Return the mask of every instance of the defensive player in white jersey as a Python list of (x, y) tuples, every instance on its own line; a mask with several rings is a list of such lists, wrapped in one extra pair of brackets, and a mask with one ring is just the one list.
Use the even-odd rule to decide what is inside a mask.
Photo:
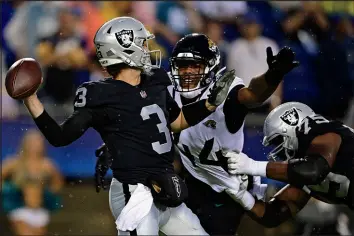
[[(244, 86), (242, 79), (235, 77), (226, 100), (216, 111), (194, 127), (174, 135), (174, 140), (181, 160), (186, 171), (185, 180), (187, 184), (189, 196), (186, 203), (199, 218), (204, 229), (211, 235), (224, 234), (228, 235), (235, 234), (245, 207), (248, 211), (255, 199), (245, 190), (254, 189), (253, 193), (259, 193), (261, 199), (264, 192), (256, 188), (261, 188), (259, 177), (253, 189), (253, 180), (248, 187), (248, 176), (231, 176), (226, 172), (227, 164), (227, 153), (242, 151), (244, 139), (243, 129), (244, 119), (250, 108), (262, 104), (275, 90), (285, 74), (297, 66), (298, 62), (294, 61), (295, 55), (291, 49), (286, 47), (281, 50), (278, 55), (273, 56), (271, 48), (267, 48), (267, 61), (270, 69), (264, 74), (253, 79), (248, 87)], [(218, 47), (206, 36), (202, 34), (190, 34), (179, 40), (174, 48), (170, 61), (172, 85), (168, 87), (172, 96), (180, 107), (203, 99), (208, 96), (210, 87), (218, 78), (225, 68), (220, 68), (220, 55)], [(100, 186), (101, 172), (105, 173), (105, 153), (104, 148), (100, 148), (96, 154), (103, 163), (98, 165), (96, 176)], [(232, 197), (225, 193), (225, 189), (232, 189)], [(242, 207), (232, 199), (237, 199), (242, 203)]]
[[(244, 211), (243, 206), (248, 210), (252, 201), (250, 203), (246, 191), (237, 191), (243, 188), (240, 184), (247, 185), (247, 176), (230, 177), (227, 171), (227, 152), (242, 152), (244, 141), (243, 125), (245, 117), (250, 108), (262, 104), (275, 90), (285, 74), (297, 66), (298, 62), (294, 61), (295, 53), (289, 48), (284, 48), (274, 57), (270, 47), (267, 51), (269, 69), (266, 73), (252, 80), (249, 86), (245, 87), (242, 79), (235, 76), (233, 83), (230, 88), (228, 96), (224, 103), (220, 105), (214, 113), (195, 126), (174, 135), (174, 140), (184, 168), (189, 173), (185, 180), (188, 186), (189, 196), (186, 203), (198, 216), (205, 230), (210, 234), (235, 234), (236, 230)], [(180, 39), (174, 47), (170, 61), (172, 84), (169, 88), (170, 93), (180, 107), (207, 97), (209, 93), (209, 88), (225, 68), (220, 68), (220, 55), (218, 47), (206, 36), (202, 34), (190, 34)], [(234, 202), (223, 190), (232, 189), (237, 193), (237, 198), (241, 198), (242, 207)], [(263, 197), (265, 188), (258, 192)], [(260, 178), (254, 187), (260, 187)], [(252, 184), (247, 187), (252, 188)]]

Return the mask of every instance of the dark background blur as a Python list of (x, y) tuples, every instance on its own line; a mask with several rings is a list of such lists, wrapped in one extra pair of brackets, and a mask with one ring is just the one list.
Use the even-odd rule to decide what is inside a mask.
[[(354, 1), (301, 2), (297, 1), (251, 1), (210, 1), (206, 2), (160, 1), (62, 1), (50, 2), (23, 1), (1, 1), (1, 64), (2, 80), (2, 133), (1, 154), (2, 162), (8, 160), (22, 152), (21, 141), (28, 130), (35, 127), (22, 103), (9, 98), (3, 85), (7, 68), (18, 59), (24, 57), (34, 57), (41, 63), (44, 74), (44, 84), (39, 91), (39, 95), (49, 113), (61, 121), (73, 110), (72, 103), (75, 89), (83, 82), (99, 80), (105, 76), (95, 59), (93, 38), (96, 31), (106, 20), (121, 16), (131, 16), (141, 20), (156, 37), (150, 48), (161, 50), (163, 57), (162, 66), (168, 71), (168, 59), (174, 44), (181, 36), (193, 32), (205, 33), (218, 45), (222, 53), (222, 63), (232, 70), (248, 84), (252, 77), (262, 74), (267, 69), (265, 48), (271, 46), (275, 54), (284, 45), (290, 46), (295, 52), (302, 66), (289, 73), (274, 95), (266, 102), (265, 106), (249, 115), (246, 122), (244, 152), (259, 160), (264, 160), (267, 150), (262, 147), (261, 142), (263, 121), (267, 113), (276, 106), (286, 101), (298, 101), (308, 104), (317, 112), (329, 117), (341, 120), (349, 126), (354, 127), (353, 83), (354, 79)], [(65, 180), (64, 185), (56, 194), (61, 198), (60, 207), (51, 213), (47, 234), (74, 235), (92, 235), (115, 234), (115, 226), (108, 207), (108, 191), (96, 194), (93, 182), (95, 160), (94, 151), (102, 142), (98, 134), (90, 129), (83, 137), (67, 147), (55, 148), (44, 142), (47, 156)], [(306, 211), (296, 219), (272, 230), (265, 230), (246, 217), (239, 231), (239, 235), (269, 235), (294, 233), (308, 235), (318, 226), (324, 232), (332, 234), (348, 234), (344, 226), (339, 231), (337, 225), (345, 225), (348, 216), (350, 229), (354, 226), (352, 215), (346, 208), (331, 206), (312, 201)], [(10, 229), (6, 214), (2, 211), (0, 228)], [(281, 183), (270, 181), (270, 194), (283, 185)], [(328, 216), (326, 220), (318, 219)]]

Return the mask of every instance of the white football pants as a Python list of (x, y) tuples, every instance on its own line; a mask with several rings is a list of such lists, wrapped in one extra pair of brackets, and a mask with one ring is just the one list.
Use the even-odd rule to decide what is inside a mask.
[[(159, 235), (159, 230), (166, 235), (208, 235), (201, 225), (198, 218), (184, 203), (175, 208), (169, 208), (153, 203), (149, 213), (145, 216), (134, 231), (118, 231), (118, 235)], [(116, 220), (126, 204), (138, 185), (129, 185), (120, 183), (117, 179), (113, 178), (111, 183), (109, 195), (109, 202), (110, 208), (115, 220)]]

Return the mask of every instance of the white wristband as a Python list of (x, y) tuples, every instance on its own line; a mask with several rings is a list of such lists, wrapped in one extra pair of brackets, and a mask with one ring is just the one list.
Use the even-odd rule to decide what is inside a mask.
[(244, 209), (248, 210), (248, 211), (252, 209), (255, 204), (255, 199), (247, 190), (242, 197), (241, 202), (241, 203), (244, 208)]
[(252, 166), (252, 170), (253, 176), (256, 176), (267, 177), (266, 174), (266, 172), (268, 161), (254, 161)]

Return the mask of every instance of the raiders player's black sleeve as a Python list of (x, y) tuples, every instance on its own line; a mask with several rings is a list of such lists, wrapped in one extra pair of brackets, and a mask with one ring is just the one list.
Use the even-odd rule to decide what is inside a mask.
[[(84, 86), (80, 86), (77, 91), (77, 95), (75, 99), (75, 109), (73, 113), (60, 125), (45, 111), (38, 117), (34, 120), (38, 128), (39, 128), (50, 144), (56, 147), (68, 145), (82, 136), (88, 128), (92, 126), (94, 117), (92, 108), (86, 108), (84, 102), (87, 98), (87, 90)], [(84, 90), (85, 97), (83, 94), (79, 94)]]
[(50, 144), (56, 147), (65, 146), (71, 143), (81, 137), (86, 130), (91, 126), (92, 120), (92, 112), (88, 109), (83, 109), (74, 111), (72, 115), (70, 116), (60, 125), (45, 111), (38, 117), (34, 120), (38, 128), (39, 128)]
[(157, 83), (162, 86), (166, 87), (166, 105), (168, 113), (168, 117), (169, 123), (173, 123), (177, 118), (180, 114), (181, 110), (176, 102), (172, 97), (168, 90), (168, 86), (172, 85), (171, 84), (171, 81), (167, 72), (162, 68), (157, 68), (159, 69), (154, 69), (154, 73), (152, 79)]
[(244, 105), (239, 102), (238, 99), (238, 91), (245, 86), (240, 84), (240, 85), (235, 86), (229, 93), (227, 98), (225, 101), (224, 105), (223, 110), (225, 117), (225, 121), (227, 128), (230, 133), (235, 133), (239, 130), (243, 123), (248, 112), (248, 108)]
[(319, 115), (314, 115), (316, 116), (307, 117), (302, 121), (299, 127), (296, 132), (297, 132), (297, 136), (299, 141), (299, 155), (305, 155), (307, 150), (311, 144), (312, 140), (318, 136), (323, 135), (327, 133), (332, 133), (330, 132), (336, 133), (340, 135), (343, 129), (344, 128), (340, 122), (327, 120), (323, 117)]
[(181, 111), (181, 110), (176, 102), (171, 96), (169, 92), (167, 90), (167, 107), (169, 114), (169, 122), (171, 123), (175, 121), (178, 117)]

